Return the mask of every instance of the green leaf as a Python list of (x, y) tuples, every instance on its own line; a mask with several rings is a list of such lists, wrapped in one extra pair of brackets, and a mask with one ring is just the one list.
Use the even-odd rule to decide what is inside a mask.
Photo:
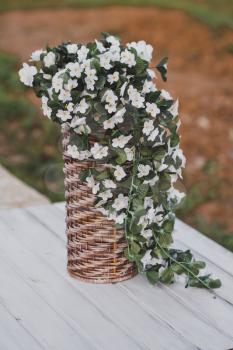
[(178, 134), (176, 133), (175, 133), (171, 135), (171, 140), (170, 138), (171, 142), (170, 140), (171, 147), (176, 147), (179, 143), (180, 139)]
[(167, 69), (165, 65), (167, 64), (168, 58), (169, 57), (165, 57), (157, 64), (156, 68), (160, 73), (163, 80), (164, 81), (168, 80), (167, 79)]
[(200, 269), (202, 269), (206, 267), (206, 263), (202, 261), (197, 261), (193, 262), (192, 266), (195, 268), (199, 270)]
[(140, 251), (141, 249), (140, 245), (134, 241), (133, 240), (130, 244), (130, 249), (133, 253), (137, 255)]
[(123, 151), (125, 150), (123, 150), (119, 148), (119, 149), (116, 150), (117, 156), (116, 160), (117, 164), (122, 164), (126, 162), (127, 161), (127, 157), (125, 152)]
[(155, 285), (159, 280), (159, 272), (154, 270), (149, 270), (147, 271), (146, 272), (146, 276), (149, 282), (153, 285)]
[(98, 80), (95, 85), (96, 89), (101, 90), (104, 86), (106, 81), (106, 77), (104, 76), (99, 76)]
[(107, 112), (103, 104), (99, 102), (98, 102), (94, 104), (94, 107), (97, 112), (101, 115), (107, 115)]
[(82, 180), (82, 182), (86, 180), (86, 179), (89, 175), (89, 169), (84, 169), (86, 170), (81, 170), (79, 174), (79, 178), (81, 182)]
[(161, 148), (155, 149), (155, 151), (153, 153), (153, 159), (159, 162), (161, 162), (164, 158), (166, 154), (166, 150), (164, 148), (160, 147)]
[(159, 240), (160, 246), (162, 246), (164, 248), (168, 247), (173, 243), (173, 239), (171, 234), (167, 233), (164, 233), (160, 235)]
[(163, 223), (162, 227), (166, 233), (170, 233), (168, 234), (172, 233), (172, 232), (174, 228), (174, 220), (167, 220)]
[(92, 59), (91, 62), (91, 67), (97, 71), (98, 73), (101, 68), (99, 59), (97, 59), (96, 57)]
[(137, 74), (141, 74), (141, 73), (145, 72), (148, 67), (148, 62), (144, 60), (143, 60), (138, 56), (136, 59), (136, 67), (135, 65), (136, 72)]
[(103, 172), (99, 172), (96, 176), (96, 179), (99, 180), (103, 180), (108, 178), (109, 177), (109, 173), (106, 171), (101, 171)]
[(169, 284), (173, 282), (174, 276), (174, 272), (173, 272), (171, 267), (164, 269), (160, 276), (160, 280), (162, 283)]
[(169, 174), (165, 173), (164, 173), (160, 176), (159, 183), (159, 190), (162, 191), (166, 191), (170, 188), (171, 184), (171, 179)]
[(212, 289), (220, 288), (222, 284), (221, 285), (221, 280), (219, 279), (211, 279), (209, 283), (209, 287)]

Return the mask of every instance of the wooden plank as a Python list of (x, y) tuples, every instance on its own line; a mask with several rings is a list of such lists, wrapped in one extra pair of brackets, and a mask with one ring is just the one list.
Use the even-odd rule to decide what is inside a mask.
[[(74, 331), (65, 321), (61, 319), (57, 313), (40, 297), (34, 291), (16, 272), (14, 268), (9, 266), (9, 264), (3, 259), (1, 259), (0, 271), (1, 296), (8, 310), (12, 313), (16, 313), (22, 324), (42, 345), (43, 349), (65, 349), (69, 344), (69, 349), (77, 350), (77, 346), (86, 349), (95, 349), (92, 347), (77, 334)], [(19, 337), (18, 342), (21, 341)]]
[(34, 350), (39, 350), (43, 349), (42, 345), (35, 339), (33, 337), (29, 332), (22, 327), (21, 323), (19, 318), (15, 315), (10, 314), (4, 305), (0, 304), (0, 350), (23, 350), (27, 349)]
[[(204, 256), (213, 263), (218, 266), (226, 272), (233, 276), (233, 254), (228, 250), (218, 244), (193, 228), (180, 220), (176, 219), (174, 234), (175, 240), (179, 239), (184, 243), (189, 246), (196, 251), (197, 251), (203, 256)], [(65, 202), (59, 202), (54, 204), (55, 207), (59, 209), (65, 214)]]
[[(213, 272), (216, 277), (220, 276), (223, 284), (222, 288), (215, 290), (216, 295), (218, 295), (232, 304), (233, 304), (233, 295), (231, 291), (233, 284), (233, 279), (229, 273), (225, 269), (218, 265), (213, 262), (215, 258), (210, 254), (208, 243), (212, 244), (211, 240), (207, 238), (205, 241), (205, 249), (201, 248), (203, 253), (206, 251), (208, 252), (208, 256), (200, 255), (196, 248), (195, 244), (193, 244), (193, 236), (191, 239), (190, 244), (188, 240), (189, 231), (186, 230), (186, 238), (184, 243), (182, 235), (182, 242), (180, 237), (180, 235), (178, 239), (176, 233), (174, 246), (178, 247), (185, 243), (185, 249), (191, 249), (195, 254), (198, 258), (202, 259), (207, 260), (208, 270)], [(59, 222), (52, 218), (45, 215), (43, 207), (41, 207), (41, 216), (46, 222), (47, 227), (48, 227), (55, 232), (60, 233), (60, 237), (63, 239), (64, 236), (65, 224), (62, 218), (59, 217)], [(222, 246), (217, 245), (213, 242), (216, 247), (213, 252), (214, 256), (217, 255), (217, 248), (219, 247), (221, 255), (223, 253), (221, 247)], [(233, 254), (229, 254), (227, 263), (233, 262)], [(52, 210), (54, 211), (50, 211), (50, 217), (52, 213), (56, 216), (56, 211)], [(57, 206), (63, 213), (63, 207)], [(216, 256), (216, 263), (218, 263), (218, 259)], [(53, 229), (53, 221), (55, 226)], [(31, 211), (33, 214), (33, 207)], [(186, 225), (188, 229), (190, 227)]]
[[(77, 290), (65, 279), (58, 274), (55, 269), (46, 263), (46, 258), (52, 255), (45, 247), (42, 255), (37, 256), (33, 252), (41, 249), (38, 244), (34, 245), (35, 241), (29, 238), (25, 233), (36, 232), (31, 230), (33, 227), (27, 226), (29, 230), (25, 231), (20, 229), (19, 221), (15, 218), (15, 224), (18, 232), (23, 232), (19, 236), (19, 240), (15, 239), (15, 236), (10, 228), (2, 230), (3, 223), (0, 223), (0, 243), (4, 243), (4, 251), (1, 247), (3, 244), (0, 244), (0, 262), (5, 261), (11, 262), (11, 267), (32, 289), (37, 294), (56, 312), (56, 314), (63, 318), (67, 324), (71, 327), (72, 333), (71, 337), (74, 338), (74, 346), (83, 349), (107, 349), (111, 340), (117, 338), (118, 342), (112, 345), (112, 349), (118, 349), (119, 345), (128, 349), (143, 349), (131, 337), (127, 332), (122, 331), (103, 313), (89, 302), (84, 295), (77, 293)], [(63, 274), (66, 274), (65, 265), (65, 248), (61, 253), (61, 243), (57, 251), (57, 241), (54, 237), (47, 234), (50, 240), (46, 240), (46, 235), (43, 236), (42, 245), (46, 246), (45, 241), (55, 249), (61, 260), (61, 269)], [(25, 241), (30, 242), (33, 249), (27, 249), (22, 245)], [(67, 339), (62, 350), (67, 347), (72, 348), (71, 340)], [(81, 340), (85, 337), (85, 344), (80, 344)], [(38, 232), (43, 233), (39, 226)], [(38, 319), (35, 314), (36, 321)], [(59, 333), (62, 334), (62, 329)], [(9, 289), (9, 282), (7, 286)], [(2, 290), (0, 294), (2, 297)]]
[[(197, 349), (190, 342), (184, 339), (182, 335), (169, 328), (167, 324), (153, 316), (153, 317), (146, 312), (134, 302), (124, 293), (114, 286), (109, 286), (88, 285), (69, 278), (64, 271), (65, 262), (61, 257), (61, 250), (65, 249), (64, 243), (58, 239), (53, 244), (53, 250), (52, 254), (47, 254), (41, 236), (45, 237), (45, 229), (44, 225), (40, 224), (32, 218), (21, 211), (20, 216), (18, 212), (14, 213), (14, 221), (9, 219), (9, 213), (5, 213), (8, 218), (7, 222), (11, 228), (22, 226), (22, 222), (26, 220), (28, 224), (28, 229), (24, 227), (18, 232), (14, 232), (15, 237), (18, 237), (23, 244), (33, 250), (36, 255), (45, 256), (49, 264), (55, 268), (60, 273), (81, 293), (87, 296), (90, 302), (100, 306), (105, 315), (110, 315), (111, 319), (115, 319), (120, 326), (129, 334), (139, 341), (142, 349), (153, 348), (155, 341), (161, 349), (170, 349), (172, 344), (176, 343), (176, 349)], [(54, 240), (51, 231), (49, 236), (47, 231), (46, 245), (50, 247), (50, 239)], [(162, 336), (157, 340), (154, 330)], [(56, 261), (50, 256), (56, 253)], [(119, 347), (119, 340), (116, 345)], [(112, 341), (112, 337), (108, 340)], [(61, 212), (57, 211), (58, 215)]]
[[(197, 327), (201, 329), (201, 332), (191, 335), (199, 339), (203, 342), (199, 333), (204, 334), (204, 338), (208, 342), (211, 334), (214, 335), (214, 330), (218, 330), (216, 334), (216, 338), (218, 341), (221, 337), (219, 331), (231, 339), (232, 329), (231, 325), (233, 320), (233, 315), (232, 310), (229, 309), (229, 305), (223, 302), (219, 299), (215, 300), (211, 297), (207, 291), (199, 291), (196, 289), (189, 289), (187, 294), (184, 286), (179, 284), (179, 295), (176, 296), (174, 301), (174, 291), (171, 295), (166, 287), (162, 287), (162, 290), (155, 288), (150, 289), (150, 294), (143, 298), (138, 298), (136, 294), (137, 302), (138, 304), (140, 300), (146, 300), (146, 302), (151, 299), (151, 305), (159, 300), (159, 307), (162, 303), (165, 294), (166, 298), (165, 307), (159, 308), (159, 316), (165, 319), (168, 305), (169, 305), (170, 310), (177, 309), (177, 318), (172, 317), (173, 325), (177, 327), (180, 321), (180, 330), (185, 334), (195, 320), (197, 321)], [(56, 234), (63, 240), (65, 240), (64, 232), (65, 226), (62, 219), (56, 210), (45, 210), (45, 208), (40, 208), (43, 209), (39, 211), (32, 208), (29, 210), (35, 217), (39, 217), (43, 222), (43, 224), (51, 230), (55, 230)], [(198, 307), (189, 303), (190, 294), (195, 302), (195, 296), (197, 292), (201, 292), (200, 301), (203, 300), (205, 305), (205, 313), (202, 312), (202, 302), (197, 301), (199, 302)], [(143, 291), (148, 292), (148, 290), (145, 286), (145, 282), (140, 281), (141, 285), (137, 284), (137, 279), (134, 279), (134, 282), (130, 291), (135, 290), (137, 293), (140, 286), (141, 288), (140, 292), (143, 293)], [(216, 320), (212, 317), (218, 313), (220, 309), (222, 311)], [(232, 284), (232, 279), (227, 274), (228, 281)], [(204, 301), (202, 295), (207, 295), (207, 299)], [(180, 297), (183, 293), (186, 299)], [(215, 344), (216, 348), (219, 346), (217, 341)], [(213, 327), (212, 332), (208, 333), (211, 329), (211, 325)], [(129, 281), (130, 286), (132, 281)], [(204, 321), (203, 327), (201, 326)]]
[(174, 238), (179, 239), (184, 243), (200, 253), (203, 256), (207, 258), (232, 276), (233, 276), (233, 254), (228, 250), (202, 234), (190, 226), (181, 221), (182, 220), (177, 219), (175, 225)]
[[(190, 310), (192, 314), (198, 314), (198, 317), (213, 325), (217, 329), (229, 336), (232, 334), (232, 326), (233, 316), (232, 309), (224, 302), (220, 298), (215, 299), (206, 291), (195, 289), (191, 289), (186, 290), (180, 282), (170, 288), (165, 286), (163, 287), (163, 292), (168, 294), (186, 309)], [(54, 210), (50, 210), (48, 215), (44, 212), (37, 213), (44, 222), (51, 230), (55, 230), (58, 235), (60, 235), (61, 239), (65, 239), (64, 234), (65, 226), (62, 217)], [(224, 272), (220, 268), (217, 272), (221, 277), (224, 275), (223, 281), (224, 285), (220, 290), (223, 291), (222, 297), (225, 297), (224, 293), (231, 296), (232, 284), (232, 279)], [(212, 265), (208, 268), (212, 271), (212, 267), (216, 270), (216, 266)], [(64, 206), (62, 204), (62, 210), (64, 210)], [(142, 288), (144, 288), (144, 284), (142, 284)], [(198, 299), (196, 296), (198, 293)], [(58, 206), (60, 209), (60, 204)]]

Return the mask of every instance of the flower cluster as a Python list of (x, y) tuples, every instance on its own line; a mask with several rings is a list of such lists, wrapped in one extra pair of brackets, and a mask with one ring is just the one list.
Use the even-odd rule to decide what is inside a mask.
[[(197, 277), (199, 270), (204, 267), (203, 263), (195, 261), (189, 251), (183, 252), (170, 248), (175, 217), (174, 210), (185, 195), (175, 188), (176, 181), (183, 176), (181, 171), (185, 164), (185, 158), (179, 145), (178, 129), (180, 124), (178, 116), (178, 104), (167, 91), (158, 89), (155, 80), (155, 72), (150, 67), (153, 48), (143, 41), (133, 42), (123, 46), (117, 37), (103, 33), (102, 38), (86, 45), (67, 43), (44, 50), (37, 50), (32, 54), (29, 65), (25, 63), (19, 73), (21, 81), (28, 86), (32, 86), (36, 93), (41, 98), (43, 114), (57, 123), (66, 125), (70, 131), (70, 138), (67, 150), (69, 156), (78, 160), (94, 160), (103, 166), (85, 170), (80, 174), (81, 180), (86, 181), (96, 198), (96, 210), (100, 211), (110, 220), (114, 220), (117, 228), (124, 229), (128, 247), (125, 252), (128, 259), (136, 263), (139, 271), (145, 273), (152, 283), (159, 281), (166, 283), (172, 283), (176, 274), (186, 273), (188, 285), (215, 287), (218, 283), (207, 276)], [(167, 67), (167, 58), (163, 58), (156, 67), (164, 80), (166, 80)]]

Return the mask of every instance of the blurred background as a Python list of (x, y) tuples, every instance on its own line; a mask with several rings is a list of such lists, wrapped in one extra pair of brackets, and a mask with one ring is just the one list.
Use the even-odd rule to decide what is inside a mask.
[(188, 195), (176, 215), (233, 252), (233, 79), (233, 0), (117, 0), (113, 1), (95, 0), (0, 0), (0, 164), (17, 177), (53, 201), (64, 201), (62, 165), (59, 128), (41, 115), (39, 102), (30, 91), (25, 89), (19, 82), (17, 72), (21, 63), (28, 58), (33, 50), (42, 48), (48, 44), (52, 46), (64, 41), (86, 42), (98, 38), (101, 30), (120, 35), (124, 42), (143, 39), (154, 46), (154, 60), (155, 64), (164, 54), (169, 56), (168, 83), (158, 85), (170, 91), (174, 98), (179, 97), (180, 105), (182, 147), (187, 158), (187, 166), (184, 172), (183, 189)]

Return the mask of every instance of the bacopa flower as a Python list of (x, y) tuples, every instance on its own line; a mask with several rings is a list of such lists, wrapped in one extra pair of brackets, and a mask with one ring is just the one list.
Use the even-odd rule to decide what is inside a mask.
[(114, 173), (114, 177), (115, 177), (117, 181), (121, 181), (126, 175), (125, 171), (124, 171), (123, 167), (119, 166), (116, 166), (115, 169)]
[(138, 173), (137, 175), (139, 178), (147, 176), (152, 168), (150, 167), (152, 166), (148, 165), (139, 164), (138, 167)]
[(107, 156), (108, 154), (108, 147), (106, 146), (101, 146), (100, 144), (96, 143), (94, 143), (94, 145), (91, 149), (91, 153), (95, 159), (101, 159)]
[(119, 194), (117, 198), (115, 200), (112, 206), (116, 211), (119, 211), (123, 209), (128, 207), (128, 203), (129, 199), (128, 196), (124, 196), (123, 194)]
[[(20, 79), (26, 86), (32, 86), (38, 96), (41, 97), (42, 109), (44, 115), (67, 128), (70, 134), (66, 151), (66, 155), (78, 161), (94, 161), (98, 165), (80, 173), (79, 177), (83, 180), (95, 198), (95, 209), (102, 213), (108, 220), (113, 220), (124, 232), (128, 243), (127, 254), (153, 282), (160, 279), (161, 275), (169, 271), (167, 283), (173, 281), (177, 257), (181, 254), (179, 250), (172, 249), (173, 258), (170, 258), (170, 244), (173, 239), (169, 236), (174, 223), (174, 209), (185, 195), (175, 188), (175, 182), (182, 177), (182, 169), (185, 165), (185, 158), (180, 148), (177, 131), (180, 125), (178, 114), (178, 100), (174, 101), (170, 93), (163, 89), (160, 92), (154, 82), (155, 72), (150, 66), (153, 48), (143, 41), (129, 43), (125, 46), (121, 44), (118, 38), (105, 33), (100, 41), (96, 40), (86, 45), (74, 43), (65, 43), (53, 48), (35, 51), (30, 58), (30, 66), (25, 62), (19, 72)], [(163, 79), (166, 78), (167, 58), (165, 58), (156, 66)], [(187, 264), (182, 264), (185, 257), (179, 260), (179, 266), (187, 272)], [(187, 273), (188, 283), (195, 280), (195, 274)], [(210, 283), (208, 275), (204, 280)], [(189, 255), (190, 267), (192, 262)]]
[(118, 147), (120, 148), (124, 148), (124, 146), (128, 143), (131, 138), (132, 140), (132, 135), (126, 136), (122, 135), (117, 138), (114, 138), (112, 141), (112, 146), (116, 148)]
[(45, 67), (50, 67), (50, 66), (55, 64), (56, 59), (56, 55), (52, 52), (48, 52), (46, 56), (45, 54), (43, 61), (44, 59), (44, 63)]
[(27, 86), (33, 86), (33, 81), (34, 77), (37, 73), (37, 69), (33, 66), (30, 66), (26, 63), (24, 63), (23, 66), (24, 67), (20, 69), (19, 74), (21, 82), (22, 82)]

